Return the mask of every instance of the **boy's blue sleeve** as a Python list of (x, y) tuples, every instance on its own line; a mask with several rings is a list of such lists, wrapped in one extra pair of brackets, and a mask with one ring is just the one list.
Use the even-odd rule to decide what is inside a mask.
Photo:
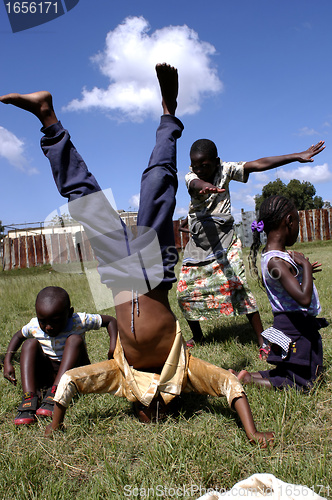
[(101, 328), (102, 324), (102, 320), (101, 315), (97, 314), (91, 314), (85, 313), (85, 327), (87, 331), (90, 330), (97, 330)]

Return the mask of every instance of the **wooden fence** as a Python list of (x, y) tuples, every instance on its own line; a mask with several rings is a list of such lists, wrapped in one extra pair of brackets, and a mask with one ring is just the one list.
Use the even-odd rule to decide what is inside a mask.
[[(94, 260), (94, 255), (89, 242), (84, 231), (80, 231), (74, 234), (66, 233), (27, 236), (23, 236), (11, 239), (5, 237), (3, 247), (3, 269), (6, 270), (21, 268), (32, 267), (47, 264), (62, 264), (74, 262), (80, 263)], [(332, 208), (330, 209), (319, 209), (303, 211), (299, 212), (300, 220), (299, 241), (327, 240), (332, 239)], [(179, 231), (179, 226), (181, 221), (174, 221), (173, 225), (175, 238), (175, 243), (178, 250), (183, 250), (188, 240), (188, 234)]]
[(94, 259), (93, 252), (84, 231), (79, 231), (73, 238), (73, 233), (66, 233), (26, 236), (22, 236), (12, 239), (5, 237), (3, 247), (3, 269), (7, 270), (20, 268), (33, 267), (48, 264), (62, 264), (72, 262), (77, 262), (90, 261)]
[(316, 209), (301, 211), (299, 211), (300, 222), (299, 235), (299, 241), (303, 242), (305, 241), (324, 240), (328, 240), (332, 239), (332, 208), (327, 209)]

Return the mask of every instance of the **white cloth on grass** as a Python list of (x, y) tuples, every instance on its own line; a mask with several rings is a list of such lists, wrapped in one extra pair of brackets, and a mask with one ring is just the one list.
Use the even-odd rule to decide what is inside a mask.
[(197, 499), (198, 500), (240, 499), (244, 497), (254, 498), (260, 498), (267, 497), (274, 500), (298, 500), (304, 498), (307, 500), (327, 500), (326, 498), (318, 495), (314, 490), (319, 491), (319, 493), (326, 493), (324, 485), (317, 485), (316, 487), (310, 488), (306, 486), (296, 485), (281, 481), (271, 474), (261, 473), (263, 474), (255, 474), (246, 479), (235, 484), (232, 489), (226, 492), (210, 491)]

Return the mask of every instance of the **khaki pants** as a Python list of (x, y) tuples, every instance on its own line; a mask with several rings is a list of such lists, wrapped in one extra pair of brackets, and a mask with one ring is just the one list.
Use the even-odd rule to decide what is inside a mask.
[[(119, 397), (125, 397), (130, 401), (135, 402), (139, 400), (132, 392), (128, 383), (116, 361), (110, 360), (69, 370), (61, 378), (54, 400), (67, 408), (73, 396), (78, 392), (81, 394), (100, 393), (98, 394), (109, 393)], [(244, 390), (241, 384), (235, 376), (226, 370), (194, 357), (187, 353), (187, 365), (182, 385), (182, 392), (187, 393), (193, 392), (204, 395), (219, 396), (225, 396), (230, 406), (232, 405), (232, 401), (237, 398), (243, 396)], [(144, 376), (146, 372), (138, 372)], [(176, 395), (175, 393), (167, 402)]]

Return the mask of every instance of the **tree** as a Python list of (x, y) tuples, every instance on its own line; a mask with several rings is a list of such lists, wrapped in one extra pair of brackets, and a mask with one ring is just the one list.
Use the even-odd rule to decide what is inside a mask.
[(264, 186), (262, 190), (262, 195), (255, 195), (255, 207), (256, 211), (259, 210), (261, 203), (267, 198), (272, 195), (281, 195), (291, 199), (294, 203), (297, 209), (297, 210), (318, 209), (323, 207), (324, 203), (323, 199), (319, 196), (315, 196), (316, 190), (312, 183), (305, 181), (302, 182), (297, 179), (292, 179), (287, 185), (278, 178)]
[(4, 237), (5, 228), (2, 224), (2, 221), (0, 221), (0, 242)]
[(66, 226), (74, 224), (76, 222), (69, 214), (65, 213), (60, 216), (58, 215), (53, 216), (53, 217), (48, 223), (49, 226)]
[(274, 181), (270, 182), (263, 187), (261, 195), (255, 195), (255, 207), (256, 211), (258, 211), (263, 201), (269, 197), (276, 194), (279, 194), (283, 196), (286, 196), (286, 185), (279, 178)]

